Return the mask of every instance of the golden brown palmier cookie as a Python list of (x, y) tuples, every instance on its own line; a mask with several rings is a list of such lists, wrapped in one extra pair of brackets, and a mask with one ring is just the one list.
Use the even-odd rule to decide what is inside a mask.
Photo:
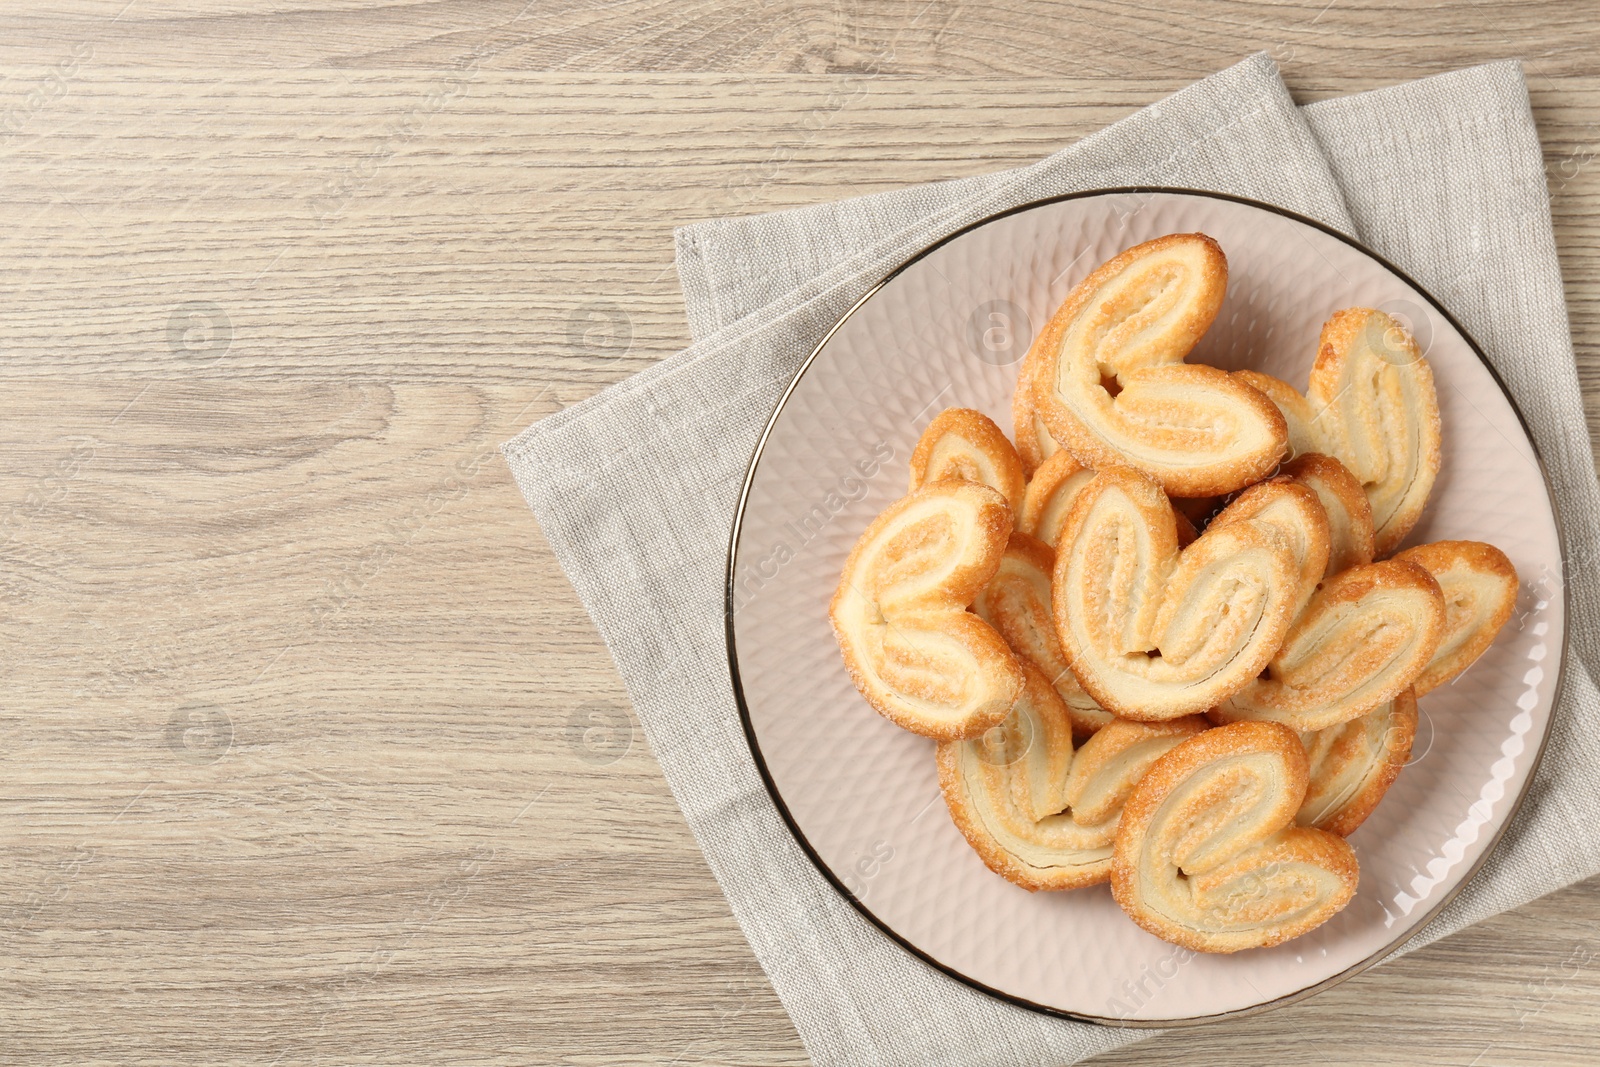
[[(1213, 707), (1256, 677), (1282, 643), (1298, 601), (1300, 567), (1289, 539), (1272, 522), (1214, 520), (1204, 533), (1180, 554), (1174, 510), (1158, 484), (1149, 476), (1127, 468), (1100, 471), (1074, 502), (1059, 542), (1052, 586), (1055, 625), (1074, 675), (1100, 706), (1120, 716), (1145, 722), (1172, 719)], [(1261, 487), (1255, 505), (1273, 504), (1279, 496), (1316, 501), (1305, 488), (1281, 482)]]
[(1353, 850), (1340, 836), (1294, 823), (1306, 796), (1309, 777), (1306, 751), (1295, 732), (1274, 723), (1241, 723), (1205, 731), (1185, 741), (1157, 760), (1135, 787), (1124, 808), (1113, 851), (1111, 886), (1116, 901), (1135, 922), (1155, 936), (1196, 951), (1223, 953), (1275, 945), (1307, 933), (1344, 908), (1356, 890), (1360, 872)]
[(1438, 471), (1441, 457), (1439, 409), (1431, 370), (1412, 335), (1395, 318), (1374, 309), (1354, 308), (1337, 312), (1324, 324), (1306, 395), (1302, 396), (1287, 384), (1254, 371), (1235, 372), (1235, 378), (1270, 395), (1286, 418), (1293, 451), (1326, 453), (1342, 462), (1362, 485), (1372, 508), (1376, 557), (1392, 553), (1420, 517)]
[(1051, 582), (1055, 553), (1047, 544), (1025, 534), (1013, 532), (998, 571), (973, 602), (972, 610), (1006, 639), (1015, 654), (1042, 672), (1069, 709), (1074, 731), (1080, 735), (1090, 734), (1112, 721), (1112, 716), (1094, 703), (1071, 672), (1054, 627), (1051, 604)]
[(1310, 764), (1308, 793), (1296, 817), (1298, 823), (1347, 837), (1369, 817), (1409, 759), (1418, 724), (1416, 696), (1409, 688), (1395, 698), (1363, 716), (1320, 731), (1301, 733)]
[(986, 416), (972, 409), (950, 408), (940, 413), (923, 432), (911, 457), (910, 490), (914, 491), (926, 483), (954, 478), (986, 484), (999, 491), (1015, 512), (1022, 509), (1025, 481), (1021, 462), (1014, 447), (995, 423)]
[(1012, 406), (1013, 428), (1017, 450), (1025, 472), (1030, 478), (1049, 459), (1060, 452), (1060, 446), (1050, 434), (1034, 403), (1032, 389), (1029, 384), (1028, 365), (1025, 361), (1019, 373), (1018, 385), (1014, 393)]
[(1237, 490), (1264, 478), (1287, 452), (1287, 426), (1276, 406), (1256, 390), (1216, 368), (1182, 362), (1215, 318), (1226, 289), (1227, 263), (1217, 242), (1202, 234), (1174, 234), (1130, 248), (1100, 267), (1075, 288), (1032, 343), (1019, 380), (1051, 436), (1083, 463), (1097, 470), (1112, 466), (1134, 467), (1153, 477), (1174, 497), (1212, 496)]
[(1323, 582), (1260, 677), (1250, 682), (1209, 712), (1214, 722), (1275, 721), (1303, 731), (1322, 730), (1365, 714), (1412, 685), (1432, 658), (1444, 630), (1444, 601), (1438, 584), (1426, 570), (1410, 562), (1392, 560), (1351, 568)]
[(1282, 473), (1313, 490), (1323, 507), (1329, 525), (1329, 553), (1324, 578), (1352, 567), (1369, 563), (1374, 559), (1374, 534), (1370, 505), (1360, 484), (1343, 464), (1329, 456), (1313, 452), (1301, 454), (1283, 466)]
[(849, 556), (830, 608), (830, 619), (853, 683), (877, 712), (910, 731), (941, 740), (974, 737), (1006, 717), (1022, 688), (1021, 668), (1002, 636), (967, 609), (1000, 566), (1012, 525), (1011, 510), (997, 490), (974, 482), (952, 480), (932, 483), (893, 504), (867, 528)]
[(1473, 541), (1445, 541), (1417, 546), (1400, 553), (1394, 558), (1422, 566), (1439, 582), (1445, 603), (1444, 633), (1430, 662), (1414, 683), (1418, 697), (1451, 681), (1468, 668), (1492, 643), (1513, 614), (1520, 583), (1511, 561), (1495, 546)]
[(1194, 717), (1161, 724), (1111, 723), (1074, 753), (1071, 721), (1067, 708), (1040, 672), (1029, 664), (1023, 694), (1006, 720), (975, 739), (940, 743), (937, 756), (941, 789), (955, 824), (990, 869), (1028, 890), (1065, 890), (1107, 881), (1110, 871), (1112, 843), (1123, 803), (1150, 764), (1179, 742), (1205, 728), (1205, 721)]

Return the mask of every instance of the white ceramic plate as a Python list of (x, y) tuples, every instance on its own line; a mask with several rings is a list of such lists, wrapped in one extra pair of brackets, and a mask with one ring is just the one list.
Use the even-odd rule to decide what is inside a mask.
[[(1375, 256), (1315, 223), (1261, 205), (1213, 195), (1169, 190), (1126, 190), (1049, 200), (986, 220), (925, 251), (895, 272), (839, 322), (797, 375), (754, 456), (730, 549), (728, 638), (733, 675), (753, 752), (798, 840), (834, 884), (884, 931), (929, 963), (986, 992), (1044, 1011), (1124, 1025), (1169, 1025), (1283, 1003), (1354, 974), (1401, 944), (1445, 904), (1479, 866), (1526, 790), (1547, 733), (1566, 641), (1560, 545), (1546, 478), (1517, 412), (1474, 346), (1430, 297)], [(873, 712), (853, 688), (826, 620), (827, 606), (848, 551), (872, 518), (907, 491), (909, 455), (924, 426), (945, 406), (977, 407), (1008, 430), (1016, 374), (1031, 339), (1075, 284), (1115, 253), (1156, 236), (1188, 230), (1218, 239), (1231, 267), (1226, 304), (1192, 359), (1229, 369), (1255, 367), (1305, 387), (1321, 324), (1332, 311), (1351, 306), (1382, 307), (1409, 323), (1435, 373), (1444, 427), (1443, 465), (1424, 519), (1407, 543), (1456, 538), (1489, 541), (1508, 553), (1524, 582), (1518, 613), (1486, 655), (1454, 684), (1425, 696), (1413, 758), (1374, 815), (1351, 837), (1363, 871), (1358, 895), (1343, 912), (1314, 932), (1276, 948), (1216, 957), (1189, 953), (1141, 931), (1118, 910), (1106, 887), (1032, 895), (988, 871), (951, 822), (938, 791), (933, 742), (902, 731)]]

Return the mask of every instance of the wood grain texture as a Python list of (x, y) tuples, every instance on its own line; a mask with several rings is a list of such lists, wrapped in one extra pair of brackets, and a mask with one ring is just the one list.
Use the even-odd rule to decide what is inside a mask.
[[(1508, 54), (1525, 56), (1544, 142), (1592, 439), (1600, 437), (1600, 80), (1595, 24), (1579, 6), (1550, 3), (1021, 2), (766, 0), (432, 2), (347, 0), (20, 0), (0, 10), (0, 288), (0, 597), (7, 698), (0, 702), (0, 1063), (342, 1063), (796, 1064), (805, 1056), (676, 811), (606, 653), (492, 448), (526, 424), (673, 353), (688, 339), (671, 264), (673, 226), (714, 215), (775, 209), (1027, 163), (1257, 48), (1271, 48), (1302, 99), (1352, 92)], [(1600, 883), (1588, 882), (1498, 918), (1282, 1012), (1155, 1039), (1099, 1063), (1589, 1064), (1600, 975)]]
[(0, 61), (38, 62), (40, 49), (65, 48), (92, 36), (97, 55), (118, 63), (171, 65), (438, 68), (475, 49), (487, 67), (520, 71), (609, 72), (654, 71), (1143, 78), (1153, 71), (1182, 79), (1204, 76), (1242, 53), (1265, 48), (1282, 53), (1288, 74), (1317, 70), (1390, 81), (1515, 55), (1538, 61), (1548, 73), (1592, 73), (1600, 26), (1582, 6), (1542, 0), (1457, 4), (1363, 0), (1009, 0), (974, 3), (952, 0), (472, 0), (14, 0), (0, 16)]

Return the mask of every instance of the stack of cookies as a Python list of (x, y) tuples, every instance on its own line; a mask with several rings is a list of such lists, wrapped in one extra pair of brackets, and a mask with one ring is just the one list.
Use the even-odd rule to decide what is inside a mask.
[(1015, 442), (982, 413), (955, 407), (934, 418), (911, 457), (910, 492), (871, 523), (849, 556), (829, 614), (851, 676), (870, 706), (903, 728), (936, 740), (940, 785), (955, 824), (992, 871), (1029, 890), (1067, 890), (1109, 881), (1117, 903), (1146, 931), (1196, 951), (1229, 952), (1278, 944), (1321, 925), (1353, 897), (1360, 872), (1346, 837), (1370, 815), (1409, 758), (1420, 696), (1460, 675), (1491, 643), (1512, 614), (1519, 581), (1504, 553), (1485, 543), (1452, 540), (1395, 551), (1421, 517), (1439, 467), (1441, 426), (1431, 370), (1404, 325), (1379, 310), (1339, 310), (1324, 325), (1306, 393), (1262, 373), (1225, 370), (1184, 361), (1219, 312), (1228, 271), (1221, 247), (1203, 234), (1174, 234), (1123, 251), (1077, 286), (1035, 340), (1021, 369), (1013, 407)]

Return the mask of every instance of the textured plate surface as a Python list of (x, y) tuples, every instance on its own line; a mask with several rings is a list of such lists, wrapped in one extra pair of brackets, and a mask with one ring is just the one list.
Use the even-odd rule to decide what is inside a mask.
[[(1314, 989), (1373, 962), (1415, 932), (1475, 870), (1525, 789), (1549, 726), (1565, 636), (1559, 542), (1543, 469), (1513, 407), (1470, 343), (1423, 293), (1369, 254), (1312, 224), (1250, 204), (1196, 193), (1103, 193), (1035, 205), (967, 230), (905, 266), (847, 316), (817, 351), (776, 413), (751, 473), (730, 560), (731, 654), (750, 736), (779, 805), (818, 864), (875, 921), (914, 952), (965, 981), (1034, 1007), (1124, 1024), (1165, 1024), (1250, 1009)], [(877, 716), (852, 688), (827, 622), (827, 605), (849, 550), (871, 519), (907, 490), (909, 456), (922, 429), (945, 406), (977, 407), (1008, 430), (1017, 369), (1032, 337), (1073, 286), (1103, 261), (1137, 242), (1184, 230), (1205, 232), (1220, 242), (1231, 266), (1227, 298), (1219, 318), (1191, 359), (1230, 369), (1254, 367), (1305, 387), (1321, 324), (1332, 311), (1356, 305), (1383, 308), (1410, 324), (1436, 374), (1444, 431), (1443, 466), (1424, 519), (1406, 544), (1453, 538), (1489, 541), (1508, 553), (1524, 583), (1517, 614), (1487, 654), (1456, 682), (1424, 697), (1414, 757), (1374, 815), (1351, 838), (1363, 869), (1358, 897), (1327, 925), (1283, 946), (1225, 956), (1195, 955), (1145, 934), (1119, 911), (1106, 888), (1031, 895), (989, 872), (955, 829), (939, 796), (933, 745)]]

